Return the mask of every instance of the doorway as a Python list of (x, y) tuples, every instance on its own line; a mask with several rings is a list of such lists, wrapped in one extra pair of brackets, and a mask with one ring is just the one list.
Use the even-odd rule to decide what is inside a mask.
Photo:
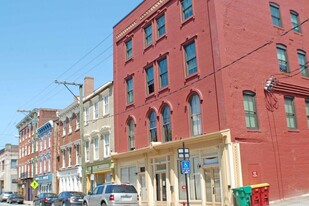
[(221, 205), (221, 188), (220, 171), (218, 167), (213, 167), (209, 168), (206, 168), (204, 171), (205, 178), (206, 192), (206, 205), (209, 206), (217, 206)]

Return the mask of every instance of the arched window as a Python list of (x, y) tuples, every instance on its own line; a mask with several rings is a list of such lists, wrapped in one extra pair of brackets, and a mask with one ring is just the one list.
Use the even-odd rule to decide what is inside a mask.
[(157, 142), (157, 133), (156, 118), (156, 113), (153, 111), (152, 110), (149, 114), (148, 118), (149, 120), (149, 130), (150, 138), (150, 142)]
[(191, 130), (191, 134), (194, 136), (199, 135), (202, 133), (201, 124), (201, 118), (200, 101), (200, 97), (196, 94), (195, 94), (191, 96), (189, 100), (190, 108), (190, 112)]
[(163, 135), (165, 142), (171, 141), (172, 139), (171, 121), (171, 114), (170, 109), (166, 104), (162, 110), (162, 118), (163, 122), (162, 123), (162, 127)]
[(129, 150), (134, 150), (135, 148), (135, 132), (134, 130), (135, 124), (133, 119), (130, 119), (128, 122), (128, 142)]

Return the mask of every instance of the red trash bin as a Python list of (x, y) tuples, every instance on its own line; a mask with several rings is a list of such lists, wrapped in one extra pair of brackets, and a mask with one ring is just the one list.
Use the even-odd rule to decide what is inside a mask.
[(251, 185), (252, 191), (251, 202), (251, 206), (269, 206), (269, 184), (267, 183), (263, 183), (261, 184)]

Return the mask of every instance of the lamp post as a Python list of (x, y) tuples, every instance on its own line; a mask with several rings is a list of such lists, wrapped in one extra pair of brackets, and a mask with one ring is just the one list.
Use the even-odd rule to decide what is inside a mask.
[(84, 151), (85, 153), (84, 146), (84, 122), (83, 113), (84, 109), (83, 102), (83, 84), (78, 84), (73, 82), (71, 83), (64, 81), (65, 82), (60, 82), (56, 80), (55, 79), (55, 83), (58, 84), (62, 84), (77, 98), (73, 93), (67, 86), (68, 85), (78, 86), (79, 88), (79, 98), (80, 122), (80, 130), (81, 150), (83, 150), (81, 153), (81, 158), (82, 176), (82, 190), (85, 194), (87, 192), (86, 183), (86, 173), (85, 160), (85, 156)]

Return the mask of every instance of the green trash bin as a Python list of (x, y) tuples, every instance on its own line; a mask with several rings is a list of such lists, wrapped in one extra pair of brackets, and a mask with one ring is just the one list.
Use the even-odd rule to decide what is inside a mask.
[(251, 186), (243, 186), (245, 187), (241, 187), (232, 189), (233, 190), (233, 194), (236, 200), (237, 206), (251, 206), (251, 200), (252, 190)]

